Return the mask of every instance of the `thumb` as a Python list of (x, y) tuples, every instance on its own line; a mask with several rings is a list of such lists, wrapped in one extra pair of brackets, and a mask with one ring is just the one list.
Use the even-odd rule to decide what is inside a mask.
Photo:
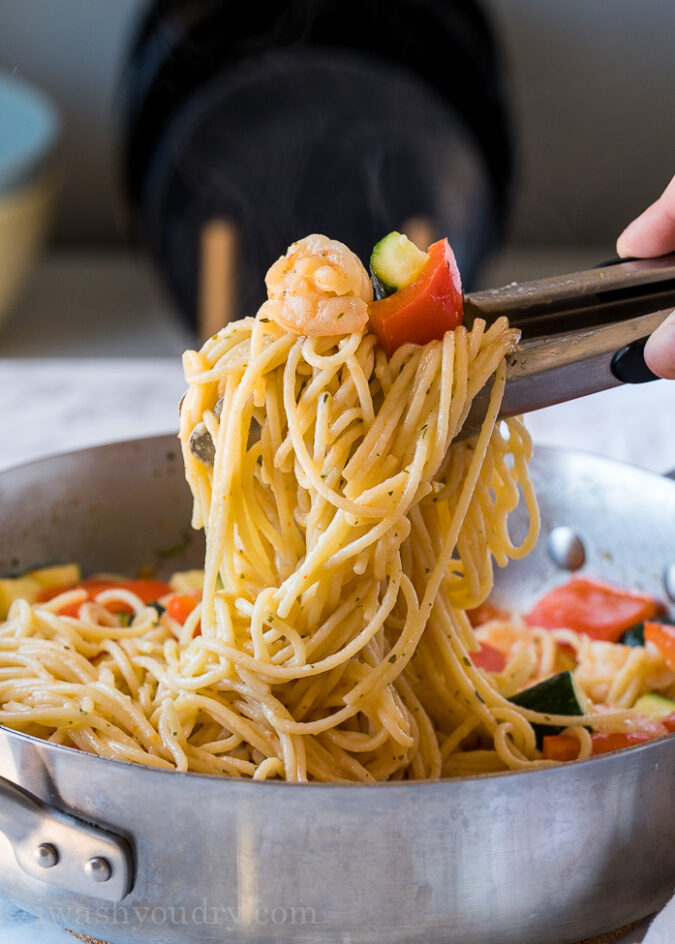
[(674, 176), (661, 196), (628, 226), (619, 237), (617, 241), (617, 254), (621, 257), (633, 256), (641, 258), (650, 257), (668, 253), (675, 250), (675, 178)]
[(675, 310), (666, 319), (652, 334), (645, 345), (644, 356), (646, 364), (654, 373), (663, 378), (675, 379)]

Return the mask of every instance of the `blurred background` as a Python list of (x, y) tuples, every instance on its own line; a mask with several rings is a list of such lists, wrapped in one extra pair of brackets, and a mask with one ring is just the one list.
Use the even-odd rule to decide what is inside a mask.
[(422, 241), (448, 233), (468, 289), (573, 271), (610, 258), (622, 227), (659, 194), (675, 170), (675, 125), (673, 121), (675, 6), (671, 0), (566, 0), (565, 4), (526, 0), (259, 0), (254, 5), (222, 0), (1, 0), (0, 34), (0, 351), (7, 390), (28, 377), (27, 359), (100, 358), (135, 359), (174, 359), (170, 393), (180, 384), (176, 355), (231, 317), (254, 313), (261, 298), (263, 273), (290, 241), (314, 230), (346, 240), (366, 260), (374, 240), (395, 227)]
[[(470, 286), (566, 270), (572, 262), (599, 261), (612, 253), (615, 237), (628, 220), (656, 197), (674, 171), (675, 127), (672, 116), (674, 7), (668, 0), (569, 0), (563, 5), (530, 0), (370, 2), (312, 0), (251, 4), (248, 23), (244, 4), (218, 1), (80, 0), (3, 0), (0, 16), (0, 71), (31, 84), (51, 99), (60, 116), (59, 185), (48, 252), (13, 305), (0, 340), (5, 353), (94, 353), (100, 340), (107, 353), (149, 354), (178, 352), (189, 335), (199, 302), (194, 299), (199, 272), (199, 233), (210, 213), (235, 219), (249, 287), (306, 221), (349, 241), (364, 256), (376, 235), (420, 217), (448, 231)], [(166, 337), (156, 336), (158, 307), (184, 310), (182, 319), (166, 317)], [(44, 336), (41, 310), (48, 298), (49, 322), (64, 322), (59, 338)], [(240, 285), (236, 305), (250, 314), (259, 297)], [(149, 245), (163, 291), (160, 295), (143, 246)], [(111, 324), (100, 303), (115, 315)], [(316, 134), (317, 115), (326, 125)]]

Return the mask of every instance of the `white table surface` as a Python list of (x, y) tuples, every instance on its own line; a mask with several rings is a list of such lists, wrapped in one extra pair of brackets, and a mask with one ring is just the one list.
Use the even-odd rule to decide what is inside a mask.
[[(0, 359), (0, 468), (37, 457), (101, 443), (177, 430), (177, 405), (185, 387), (179, 358)], [(530, 414), (526, 421), (536, 443), (581, 449), (601, 454), (663, 473), (675, 468), (675, 381), (658, 381), (638, 386), (624, 386)]]
[[(78, 258), (69, 256), (50, 260), (39, 273), (21, 309), (0, 337), (0, 469), (41, 456), (95, 444), (177, 430), (177, 403), (185, 387), (177, 353), (192, 340), (189, 332), (169, 312), (146, 269), (134, 260), (117, 257)], [(675, 467), (675, 382), (657, 382), (637, 387), (624, 387), (531, 414), (528, 424), (537, 443), (578, 448), (624, 460), (661, 473)], [(0, 898), (0, 944), (72, 944), (73, 939), (46, 917), (31, 917)], [(536, 277), (583, 266), (603, 256), (591, 251), (583, 258), (541, 253), (535, 258), (518, 258), (499, 272), (505, 278)], [(644, 927), (623, 938), (621, 944), (635, 944), (643, 939)], [(52, 330), (55, 319), (62, 329)]]

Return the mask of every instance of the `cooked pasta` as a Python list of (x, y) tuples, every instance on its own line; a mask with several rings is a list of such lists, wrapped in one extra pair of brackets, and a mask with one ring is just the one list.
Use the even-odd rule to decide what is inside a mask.
[[(493, 584), (493, 567), (529, 553), (538, 535), (538, 512), (527, 468), (532, 443), (520, 419), (498, 422), (507, 355), (518, 341), (505, 319), (458, 328), (425, 345), (404, 344), (389, 359), (366, 329), (339, 333), (342, 304), (355, 316), (368, 301), (368, 289), (346, 246), (298, 245), (271, 272), (270, 299), (256, 316), (229, 325), (183, 360), (189, 389), (182, 406), (180, 433), (187, 479), (194, 496), (193, 527), (205, 529), (207, 546), (201, 598), (181, 622), (145, 603), (137, 592), (113, 585), (94, 596), (76, 587), (41, 602), (15, 601), (0, 634), (0, 723), (101, 755), (169, 768), (265, 779), (369, 782), (401, 778), (424, 779), (542, 765), (532, 724), (542, 717), (507, 700), (526, 679), (537, 675), (532, 655), (519, 653), (497, 677), (474, 666), (471, 656), (479, 647), (466, 612), (485, 601)], [(482, 430), (474, 439), (456, 440), (475, 396), (491, 380), (493, 389)], [(528, 505), (530, 531), (519, 546), (509, 537), (508, 516), (521, 499)], [(570, 729), (579, 739), (583, 757), (591, 751), (585, 725), (599, 720), (587, 713)], [(622, 727), (627, 717), (619, 697), (616, 712), (603, 714), (600, 723)], [(309, 317), (318, 328), (312, 335), (300, 332)], [(569, 716), (547, 718), (565, 728)]]

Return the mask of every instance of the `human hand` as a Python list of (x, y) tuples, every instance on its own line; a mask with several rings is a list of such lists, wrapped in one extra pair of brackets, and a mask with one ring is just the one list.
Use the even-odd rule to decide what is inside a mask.
[[(622, 257), (630, 256), (645, 258), (664, 254), (675, 251), (675, 177), (673, 177), (660, 198), (650, 206), (628, 226), (618, 238), (616, 247), (618, 255)], [(650, 369), (660, 377), (675, 379), (675, 312), (672, 312), (647, 341), (644, 352), (645, 361)]]

